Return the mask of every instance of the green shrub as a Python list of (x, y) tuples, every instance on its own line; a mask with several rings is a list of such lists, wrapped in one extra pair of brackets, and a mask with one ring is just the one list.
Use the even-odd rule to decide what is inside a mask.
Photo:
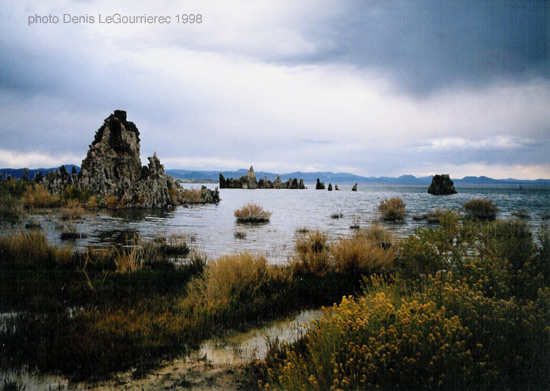
[(473, 199), (464, 203), (463, 206), (468, 216), (480, 219), (487, 220), (495, 220), (497, 213), (499, 209), (493, 204), (492, 200), (488, 199)]
[(61, 200), (63, 204), (67, 204), (70, 201), (77, 201), (82, 204), (86, 204), (89, 200), (92, 195), (92, 192), (90, 188), (86, 186), (82, 187), (78, 187), (73, 185), (71, 186), (67, 186), (63, 191), (61, 195)]

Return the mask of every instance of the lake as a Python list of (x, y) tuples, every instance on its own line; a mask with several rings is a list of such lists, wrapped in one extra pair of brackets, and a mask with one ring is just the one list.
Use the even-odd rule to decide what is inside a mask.
[[(310, 183), (307, 190), (272, 189), (268, 190), (220, 189), (221, 202), (216, 205), (200, 205), (178, 208), (172, 211), (100, 211), (86, 216), (76, 224), (77, 231), (85, 233), (87, 237), (74, 242), (77, 246), (96, 245), (107, 245), (118, 242), (125, 233), (138, 234), (148, 240), (160, 235), (183, 234), (194, 240), (192, 245), (212, 259), (224, 254), (246, 251), (253, 251), (263, 253), (270, 262), (285, 262), (293, 248), (296, 230), (302, 228), (319, 229), (328, 233), (332, 239), (351, 234), (350, 226), (358, 222), (362, 228), (379, 221), (377, 207), (384, 198), (401, 197), (406, 204), (407, 217), (403, 224), (382, 223), (398, 236), (403, 237), (413, 232), (416, 228), (430, 226), (426, 221), (414, 221), (412, 216), (429, 212), (437, 208), (459, 210), (464, 202), (474, 198), (489, 198), (500, 209), (498, 219), (512, 219), (512, 212), (523, 209), (531, 216), (526, 220), (535, 234), (543, 221), (550, 215), (550, 191), (549, 187), (498, 185), (457, 187), (458, 194), (445, 196), (434, 196), (427, 193), (427, 186), (409, 185), (381, 185), (359, 184), (357, 193), (351, 191), (352, 184), (339, 184), (340, 191), (315, 190), (315, 184)], [(257, 203), (265, 209), (273, 212), (269, 223), (259, 225), (237, 224), (233, 212), (250, 202)], [(60, 233), (66, 224), (49, 215), (41, 214), (27, 218), (42, 225), (52, 241), (59, 242)], [(200, 187), (200, 184), (184, 184), (186, 188)], [(339, 214), (341, 218), (332, 218), (332, 214)], [(206, 184), (210, 189), (216, 184)]]

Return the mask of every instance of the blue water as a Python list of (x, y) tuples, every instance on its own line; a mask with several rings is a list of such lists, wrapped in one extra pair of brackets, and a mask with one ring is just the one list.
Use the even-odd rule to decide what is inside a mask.
[[(143, 211), (95, 212), (76, 223), (77, 230), (85, 233), (88, 237), (75, 241), (76, 246), (112, 244), (124, 233), (137, 233), (147, 240), (159, 235), (184, 234), (194, 241), (192, 245), (212, 259), (224, 254), (246, 251), (255, 251), (263, 254), (272, 262), (285, 262), (293, 248), (296, 230), (302, 228), (319, 229), (328, 233), (332, 239), (351, 234), (350, 226), (358, 222), (362, 228), (379, 221), (377, 207), (384, 198), (401, 197), (406, 204), (407, 216), (405, 222), (400, 224), (382, 223), (400, 237), (410, 234), (417, 228), (430, 225), (425, 221), (413, 221), (412, 216), (429, 212), (437, 208), (460, 210), (464, 202), (474, 198), (489, 198), (500, 210), (498, 219), (511, 219), (513, 211), (524, 210), (531, 216), (526, 221), (535, 233), (545, 217), (550, 215), (550, 188), (526, 186), (521, 189), (516, 186), (479, 186), (457, 187), (458, 194), (446, 196), (433, 196), (427, 193), (427, 186), (371, 185), (359, 185), (357, 192), (351, 192), (351, 184), (339, 184), (340, 191), (315, 190), (314, 184), (308, 184), (308, 190), (258, 190), (220, 189), (221, 202), (216, 205), (202, 205), (187, 207), (180, 207), (173, 211)], [(265, 209), (273, 212), (269, 223), (260, 225), (237, 224), (233, 212), (250, 202), (257, 203)], [(59, 241), (60, 232), (66, 224), (50, 216), (39, 215), (30, 218), (40, 221), (46, 229), (51, 240)], [(330, 217), (340, 213), (343, 217), (336, 219)], [(185, 184), (187, 188), (201, 186)], [(216, 185), (208, 184), (211, 189)]]

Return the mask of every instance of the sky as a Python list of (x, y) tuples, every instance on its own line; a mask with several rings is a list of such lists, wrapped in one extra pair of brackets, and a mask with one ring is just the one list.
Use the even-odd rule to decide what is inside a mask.
[[(366, 176), (428, 175), (445, 172), (458, 179), (468, 175), (523, 179), (550, 178), (550, 1), (481, 1), (305, 0), (159, 1), (87, 0), (0, 0), (0, 167), (35, 168), (81, 163), (98, 128), (115, 109), (125, 110), (140, 131), (142, 160), (156, 152), (166, 169), (225, 170), (254, 167), (256, 171), (283, 173), (298, 171), (346, 172)], [(166, 17), (171, 23), (129, 23), (133, 16)], [(106, 23), (119, 18), (128, 23)]]

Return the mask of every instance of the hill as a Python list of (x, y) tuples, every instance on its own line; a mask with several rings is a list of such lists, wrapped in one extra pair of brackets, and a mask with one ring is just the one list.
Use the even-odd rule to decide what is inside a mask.
[[(420, 177), (416, 177), (412, 175), (405, 175), (397, 177), (366, 177), (348, 173), (336, 173), (328, 171), (320, 172), (304, 172), (298, 171), (279, 175), (282, 181), (286, 181), (293, 178), (302, 179), (307, 183), (315, 183), (318, 177), (323, 182), (336, 184), (341, 183), (385, 184), (404, 185), (424, 185), (428, 186), (431, 182), (433, 176)], [(173, 175), (174, 178), (186, 181), (193, 181), (218, 182), (220, 172), (226, 178), (239, 178), (248, 173), (248, 169), (242, 169), (231, 171), (209, 171), (174, 169), (168, 169), (164, 171), (169, 175)], [(461, 186), (474, 185), (529, 185), (550, 186), (550, 179), (525, 180), (509, 178), (507, 179), (495, 179), (485, 176), (467, 176), (460, 179), (452, 179), (455, 185)], [(11, 168), (0, 168), (0, 173), (3, 174), (2, 178), (9, 174), (14, 178), (19, 178), (23, 175), (24, 169), (20, 168), (15, 169)], [(270, 180), (275, 180), (278, 174), (269, 172), (257, 171), (255, 172), (257, 179), (262, 179), (266, 177)], [(45, 175), (50, 171), (59, 169), (59, 167), (47, 168), (29, 169), (29, 178), (32, 179), (36, 173), (40, 171)], [(70, 173), (74, 165), (78, 173), (81, 167), (71, 164), (66, 164), (65, 167)]]

